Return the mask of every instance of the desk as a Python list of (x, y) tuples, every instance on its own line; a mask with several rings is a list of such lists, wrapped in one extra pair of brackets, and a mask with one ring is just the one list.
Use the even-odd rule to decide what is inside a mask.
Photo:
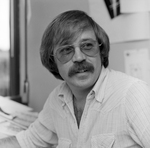
[(27, 106), (23, 105), (19, 103), (9, 99), (5, 97), (0, 96), (0, 108), (5, 112), (9, 114), (15, 118), (7, 118), (7, 114), (6, 116), (0, 113), (0, 138), (2, 138), (15, 135), (20, 131), (28, 128), (28, 127), (31, 123), (35, 121), (35, 120), (38, 116), (38, 113), (33, 111), (33, 109)]

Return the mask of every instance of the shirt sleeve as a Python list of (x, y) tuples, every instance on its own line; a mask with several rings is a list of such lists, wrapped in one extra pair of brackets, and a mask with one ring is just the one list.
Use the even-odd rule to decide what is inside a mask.
[(126, 96), (126, 100), (125, 104), (127, 117), (128, 118), (129, 132), (132, 137), (137, 143), (143, 147), (148, 148), (150, 147), (150, 88), (145, 82), (139, 81), (133, 84), (132, 85), (127, 92)]
[(54, 129), (53, 118), (53, 110), (50, 108), (49, 103), (50, 105), (49, 99), (48, 99), (45, 104), (43, 109), (39, 114), (39, 116), (37, 120), (33, 123), (30, 126), (27, 130), (23, 131), (22, 131), (16, 135), (16, 137), (21, 147), (22, 148), (45, 148), (51, 146), (49, 145), (53, 145), (57, 144), (58, 139)]

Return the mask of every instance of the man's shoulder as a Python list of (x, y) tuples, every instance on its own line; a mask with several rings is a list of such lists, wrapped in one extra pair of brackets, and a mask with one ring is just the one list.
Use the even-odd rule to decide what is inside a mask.
[(141, 80), (135, 77), (129, 75), (125, 73), (120, 71), (110, 70), (110, 79), (113, 80), (114, 80), (114, 82), (118, 83), (122, 83), (120, 82), (128, 84), (129, 83), (133, 83), (138, 81), (142, 81)]
[(114, 102), (114, 106), (115, 106), (117, 102), (117, 105), (121, 103), (123, 103), (126, 98), (125, 96), (127, 95), (129, 91), (132, 91), (133, 93), (133, 89), (136, 88), (139, 90), (139, 88), (144, 88), (145, 83), (141, 80), (137, 78), (130, 76), (122, 72), (117, 71), (113, 70), (110, 70), (109, 76), (107, 82), (107, 84), (105, 90), (106, 94), (105, 92), (105, 96), (107, 99), (105, 100), (108, 100), (108, 98), (111, 103)]
[(108, 85), (106, 86), (111, 86), (115, 92), (115, 90), (122, 90), (122, 92), (124, 92), (130, 88), (133, 84), (139, 83), (143, 83), (143, 81), (135, 77), (134, 77), (122, 72), (113, 70), (110, 70), (110, 72), (108, 80)]

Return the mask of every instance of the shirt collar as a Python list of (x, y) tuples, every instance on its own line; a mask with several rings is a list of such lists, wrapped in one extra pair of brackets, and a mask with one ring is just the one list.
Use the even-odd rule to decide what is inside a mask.
[(67, 104), (71, 101), (72, 101), (72, 93), (66, 82), (63, 82), (60, 87), (60, 89), (58, 95), (59, 99), (64, 103), (68, 103)]

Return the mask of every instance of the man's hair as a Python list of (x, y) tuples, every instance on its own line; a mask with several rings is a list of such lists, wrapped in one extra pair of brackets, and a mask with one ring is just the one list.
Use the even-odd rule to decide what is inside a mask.
[(70, 10), (72, 11), (67, 11), (57, 16), (48, 26), (45, 31), (43, 35), (40, 49), (40, 53), (42, 64), (57, 78), (61, 80), (63, 80), (63, 79), (59, 73), (56, 62), (55, 63), (53, 52), (55, 48), (61, 45), (73, 43), (82, 32), (86, 30), (91, 29), (94, 31), (96, 38), (99, 44), (103, 43), (102, 44), (99, 49), (100, 49), (100, 53), (102, 65), (106, 68), (107, 67), (109, 63), (109, 58), (108, 60), (110, 47), (109, 39), (107, 35), (103, 29), (89, 16), (84, 12), (79, 10)]

